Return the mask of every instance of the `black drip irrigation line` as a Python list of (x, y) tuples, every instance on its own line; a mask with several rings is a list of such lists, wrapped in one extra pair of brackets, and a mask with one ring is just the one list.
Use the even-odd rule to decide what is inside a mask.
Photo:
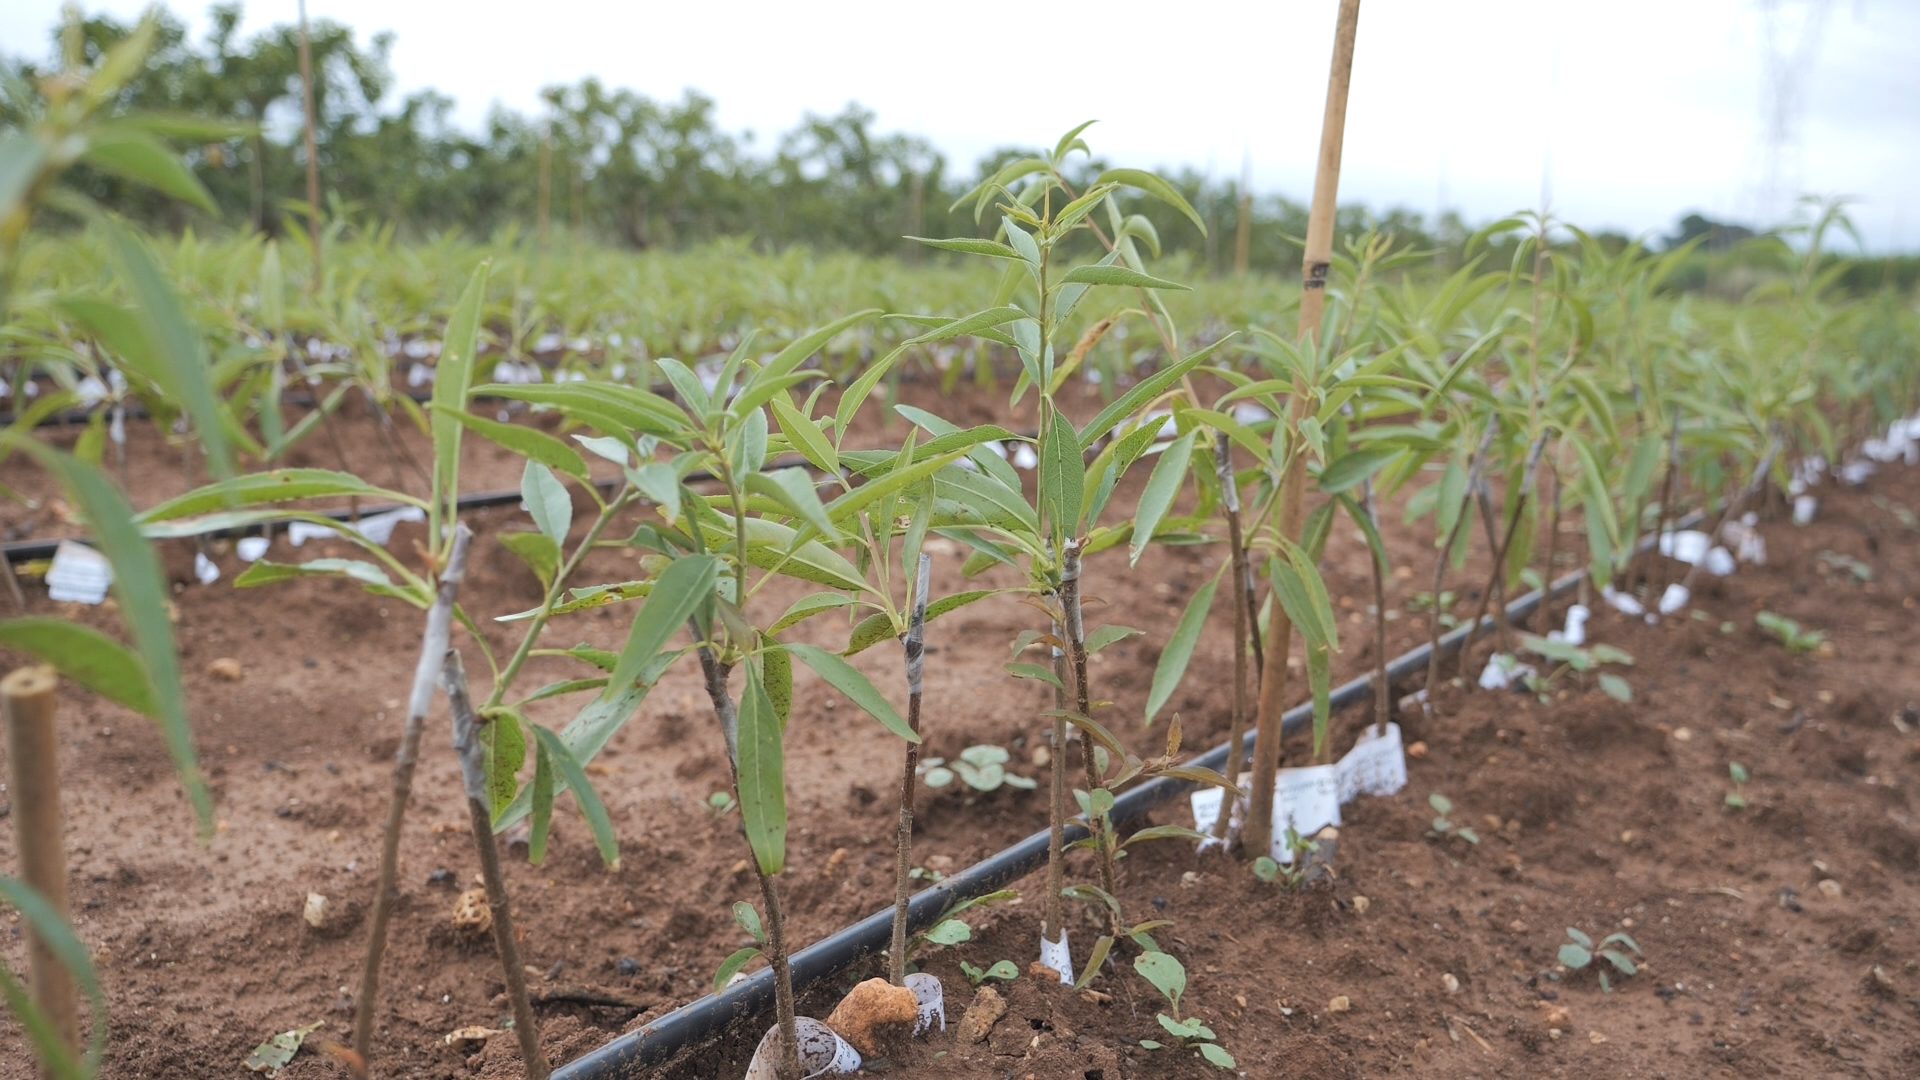
[[(636, 1080), (678, 1054), (770, 1009), (775, 1001), (771, 969), (762, 969), (738, 983), (672, 1011), (553, 1071), (553, 1080)], [(914, 934), (934, 924), (954, 904), (994, 892), (1046, 865), (1050, 833), (1044, 829), (922, 890), (909, 901), (908, 930)], [(886, 949), (891, 939), (891, 905), (791, 955), (793, 988), (798, 992)], [(1117, 796), (1111, 815), (1116, 824), (1137, 819), (1196, 788), (1195, 783), (1163, 777), (1148, 781)], [(1374, 677), (1371, 672), (1341, 685), (1330, 694), (1330, 708), (1337, 711), (1374, 699)], [(1434, 646), (1428, 643), (1400, 656), (1386, 666), (1390, 685), (1427, 669)], [(1441, 638), (1437, 647), (1444, 657), (1493, 629), (1497, 621), (1490, 615), (1474, 626), (1460, 626)], [(1509, 622), (1525, 619), (1546, 599), (1538, 588), (1509, 603), (1505, 613)], [(1285, 713), (1282, 734), (1291, 736), (1312, 724), (1313, 707), (1309, 701)], [(1187, 764), (1217, 771), (1226, 764), (1229, 747), (1225, 742)], [(1568, 573), (1552, 584), (1551, 596), (1557, 599), (1576, 589), (1587, 571)], [(1700, 523), (1706, 514), (1698, 510), (1669, 525), (1674, 532)], [(1069, 845), (1089, 834), (1082, 825), (1068, 824), (1064, 840)], [(1652, 548), (1657, 539), (1648, 535), (1634, 546), (1636, 556)], [(1247, 732), (1241, 753), (1249, 752), (1258, 733)]]

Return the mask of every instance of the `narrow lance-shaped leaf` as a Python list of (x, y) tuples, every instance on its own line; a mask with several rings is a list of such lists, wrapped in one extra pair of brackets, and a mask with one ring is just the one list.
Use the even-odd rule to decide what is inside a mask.
[(451, 314), (435, 375), (432, 403), (431, 427), (434, 455), (432, 496), (429, 509), (429, 545), (438, 551), (442, 523), (452, 519), (459, 492), (459, 453), (463, 427), (453, 414), (464, 411), (475, 364), (481, 309), (491, 262), (483, 261), (473, 272)]
[(890, 731), (911, 743), (920, 743), (920, 739), (866, 677), (838, 655), (811, 645), (792, 643), (784, 645), (786, 651), (803, 662), (856, 705), (879, 722)]
[(764, 686), (758, 665), (749, 661), (740, 707), (737, 768), (739, 799), (744, 829), (761, 873), (771, 876), (784, 870), (787, 821), (782, 725)]
[(1137, 507), (1132, 538), (1130, 544), (1130, 565), (1135, 565), (1152, 539), (1154, 533), (1175, 499), (1186, 478), (1198, 431), (1191, 431), (1165, 449), (1155, 466)]
[[(616, 870), (620, 867), (617, 839), (605, 807), (594, 790), (578, 759), (570, 752), (558, 736), (544, 727), (532, 725), (539, 752), (573, 793), (588, 824), (604, 863), (610, 869)], [(498, 821), (495, 828), (502, 827), (506, 822)]]
[(718, 559), (708, 555), (693, 555), (678, 558), (661, 574), (635, 618), (603, 699), (612, 699), (632, 683), (702, 604), (712, 598), (720, 569)]
[(1170, 698), (1184, 676), (1204, 627), (1220, 578), (1216, 573), (1192, 598), (1164, 648), (1153, 674), (1144, 719), (1150, 724)]

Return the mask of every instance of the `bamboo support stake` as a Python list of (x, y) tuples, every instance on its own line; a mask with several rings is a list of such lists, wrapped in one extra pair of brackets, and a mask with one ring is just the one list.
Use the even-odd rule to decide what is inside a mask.
[[(907, 950), (907, 922), (911, 884), (911, 848), (920, 743), (909, 742), (905, 750), (896, 839), (896, 882), (894, 915), (889, 950), (889, 978), (896, 985), (904, 985)], [(918, 562), (909, 631), (904, 640), (904, 663), (909, 689), (907, 721), (910, 730), (919, 735), (923, 697), (924, 643), (930, 578), (931, 556), (922, 552)]]
[(447, 567), (441, 578), (439, 595), (428, 614), (400, 746), (396, 755), (390, 802), (383, 835), (379, 877), (370, 920), (370, 936), (356, 1005), (352, 1047), (364, 1067), (369, 1067), (373, 1017), (396, 880), (399, 838), (411, 790), (426, 715), (430, 707), (450, 638), (453, 610), (464, 573), (472, 532), (463, 524), (457, 524)]
[[(1330, 269), (1346, 111), (1360, 0), (1342, 0), (1338, 14), (1320, 141), (1319, 156), (1304, 255), (1299, 331), (1307, 347), (1316, 349), (1324, 313), (1326, 284)], [(1293, 626), (1282, 605), (1274, 604), (1269, 641), (1271, 654), (1263, 665), (1257, 711), (1257, 728), (1249, 813), (1243, 836), (1243, 849), (1253, 855), (1266, 855), (1271, 848), (1274, 781), (1282, 755), (1282, 717), (1286, 710), (1286, 682)], [(1281, 533), (1290, 540), (1298, 539), (1304, 521), (1305, 457), (1300, 446), (1292, 446), (1282, 479), (1279, 510)], [(1288, 429), (1297, 433), (1311, 406), (1306, 395), (1295, 393), (1290, 398)]]
[[(13, 810), (21, 880), (36, 891), (63, 921), (68, 917), (67, 874), (63, 843), (55, 721), (57, 677), (52, 666), (38, 665), (15, 670), (0, 681), (0, 707), (7, 727), (12, 783)], [(72, 976), (38, 934), (28, 927), (29, 965), (33, 1000), (76, 1056), (80, 1052), (77, 1004)]]
[(319, 292), (323, 271), (323, 262), (320, 217), (321, 211), (316, 129), (317, 120), (313, 69), (305, 1), (301, 0), (299, 7), (299, 63), (302, 82), (305, 135), (307, 200), (309, 205), (308, 230), (312, 261), (311, 292)]
[(509, 901), (493, 833), (484, 750), (479, 734), (486, 723), (475, 714), (459, 652), (449, 648), (443, 655), (443, 678), (452, 717), (453, 745), (459, 757), (472, 834), (480, 864), (491, 920), (491, 928), (528, 1080), (547, 1080), (552, 1069), (540, 1044), (539, 1028), (530, 1004), (524, 972), (515, 939)]

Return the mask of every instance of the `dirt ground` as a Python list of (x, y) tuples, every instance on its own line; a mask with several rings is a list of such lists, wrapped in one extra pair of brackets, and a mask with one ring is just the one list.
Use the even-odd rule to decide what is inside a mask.
[[(1207, 1020), (1247, 1077), (1474, 1076), (1912, 1076), (1920, 1073), (1920, 957), (1910, 925), (1920, 894), (1920, 826), (1910, 792), (1920, 749), (1920, 673), (1914, 669), (1920, 538), (1899, 511), (1920, 509), (1920, 474), (1896, 467), (1856, 491), (1830, 492), (1814, 525), (1767, 524), (1770, 562), (1699, 588), (1694, 613), (1654, 627), (1602, 610), (1589, 633), (1634, 655), (1631, 705), (1564, 674), (1546, 703), (1518, 694), (1443, 690), (1436, 717), (1402, 716), (1408, 739), (1425, 742), (1403, 794), (1349, 805), (1333, 884), (1293, 891), (1176, 842), (1141, 846), (1122, 868), (1121, 899), (1132, 917), (1172, 920), (1157, 936), (1190, 972), (1184, 1011)], [(349, 1023), (393, 752), (420, 633), (416, 612), (327, 579), (235, 592), (238, 559), (216, 543), (223, 583), (179, 586), (180, 637), (199, 747), (217, 795), (219, 830), (202, 845), (160, 740), (144, 721), (76, 690), (61, 705), (74, 918), (107, 983), (112, 1036), (104, 1076), (158, 1080), (248, 1075), (239, 1062), (267, 1035), (320, 1020), (338, 1038)], [(691, 663), (666, 676), (592, 769), (622, 839), (623, 867), (608, 873), (569, 803), (545, 866), (509, 859), (508, 875), (546, 1041), (559, 1062), (704, 994), (721, 959), (744, 942), (729, 907), (758, 897), (735, 817), (716, 817), (704, 804), (727, 781), (721, 742)], [(421, 1079), (518, 1076), (510, 1038), (477, 1050), (445, 1042), (455, 1028), (501, 1025), (506, 1013), (490, 945), (454, 931), (450, 910), (476, 871), (443, 715), (435, 712), (409, 821), (376, 1041), (378, 1075)], [(810, 942), (884, 905), (891, 891), (892, 788), (901, 746), (802, 673), (788, 736), (791, 868), (785, 881), (792, 939)], [(1145, 982), (1110, 970), (1092, 997), (1024, 976), (1002, 989), (1010, 1009), (984, 1043), (961, 1045), (953, 1031), (869, 1064), (869, 1073), (917, 1077), (1143, 1077), (1220, 1075), (1189, 1051), (1138, 1046), (1163, 1035)], [(1007, 645), (1036, 615), (1013, 601), (983, 601), (930, 628), (926, 753), (949, 758), (976, 742), (1008, 746), (1021, 773), (1044, 739), (1044, 693), (1003, 673)], [(1090, 623), (1122, 622), (1148, 631), (1097, 655), (1095, 696), (1112, 700), (1108, 724), (1143, 750), (1165, 739), (1139, 722), (1154, 662), (1187, 599), (1212, 570), (1207, 549), (1173, 548), (1128, 571), (1122, 552), (1089, 563)], [(937, 872), (963, 867), (1044, 825), (1044, 787), (968, 796), (950, 788), (923, 799), (914, 861)], [(958, 964), (1034, 958), (1037, 903), (979, 911), (972, 942), (926, 954), (957, 1019), (973, 992)], [(482, 541), (462, 600), (481, 619), (537, 604), (536, 584), (496, 540), (517, 515), (502, 509), (473, 516)], [(1195, 751), (1225, 736), (1231, 667), (1222, 610), (1174, 701)], [(1327, 578), (1346, 620), (1339, 678), (1370, 666), (1364, 549), (1337, 534)], [(1634, 935), (1646, 960), (1610, 993), (1555, 961), (1567, 927)], [(1391, 586), (1391, 652), (1422, 641), (1425, 622), (1404, 610), (1429, 573), (1424, 534), (1393, 528), (1395, 564), (1419, 568)], [(738, 1077), (761, 1029), (739, 1030), (659, 1071), (665, 1077)], [(617, 644), (632, 613), (613, 607), (556, 621), (548, 644)], [(1830, 648), (1797, 657), (1753, 626), (1764, 609), (1827, 632)], [(1480, 845), (1428, 836), (1431, 793), (1448, 795)], [(513, 487), (518, 467), (473, 449), (468, 488)], [(896, 702), (904, 696), (896, 651), (881, 647), (857, 661)], [(0, 1077), (29, 1076), (17, 1026), (0, 1026)], [(636, 577), (624, 552), (589, 559), (582, 582)], [(328, 1059), (305, 1052), (282, 1075), (292, 1080), (345, 1075)], [(16, 535), (60, 533), (56, 510), (5, 523)], [(558, 728), (579, 704), (560, 699), (531, 706), (534, 721)], [(334, 917), (318, 932), (301, 920), (310, 891), (329, 897)], [(1751, 770), (1743, 811), (1725, 806), (1732, 760)], [(533, 663), (524, 686), (580, 674), (568, 661)], [(952, 418), (979, 422), (991, 405), (968, 396), (943, 401)], [(170, 494), (157, 467), (131, 484), (146, 505)], [(1079, 963), (1099, 929), (1090, 909), (1073, 933)], [(1336, 751), (1364, 724), (1364, 710), (1337, 718)], [(820, 619), (802, 637), (836, 645), (846, 629)], [(364, 424), (347, 442), (352, 458), (381, 451)], [(959, 585), (958, 557), (936, 563), (936, 590)], [(825, 1011), (858, 970), (809, 1002)], [(0, 829), (0, 866), (12, 865), (12, 832)], [(221, 658), (239, 661), (237, 681), (212, 673)], [(104, 628), (107, 611), (63, 609)], [(1154, 820), (1185, 823), (1185, 807), (1166, 807)], [(19, 964), (18, 925), (0, 955)], [(168, 554), (184, 578), (191, 547)], [(57, 608), (30, 584), (33, 611)], [(799, 594), (769, 590), (770, 611)]]

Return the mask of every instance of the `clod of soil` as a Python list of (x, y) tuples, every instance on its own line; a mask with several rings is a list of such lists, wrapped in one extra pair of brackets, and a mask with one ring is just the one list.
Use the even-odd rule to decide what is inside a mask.
[(451, 913), (451, 923), (455, 930), (467, 936), (478, 937), (489, 933), (492, 928), (492, 915), (484, 889), (473, 888), (462, 892), (456, 900)]
[(985, 1043), (995, 1026), (1007, 1013), (1008, 1006), (997, 990), (990, 986), (982, 986), (976, 993), (958, 1027), (958, 1040), (964, 1044)]
[(864, 1054), (870, 1056), (878, 1056), (888, 1033), (886, 1029), (897, 1027), (910, 1030), (919, 1017), (919, 999), (910, 988), (894, 985), (884, 978), (872, 978), (857, 984), (827, 1018), (826, 1024)]

